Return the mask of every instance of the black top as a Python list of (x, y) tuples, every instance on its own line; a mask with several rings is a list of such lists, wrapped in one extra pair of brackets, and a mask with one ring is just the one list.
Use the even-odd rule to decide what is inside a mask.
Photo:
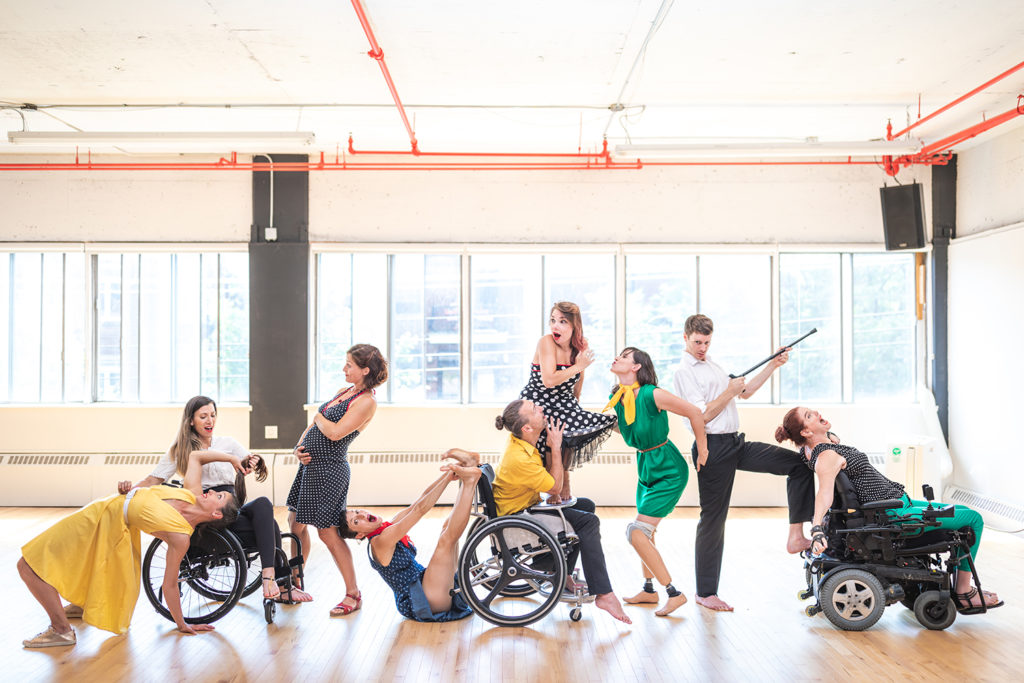
[(902, 498), (905, 492), (904, 486), (888, 479), (870, 464), (868, 457), (863, 453), (855, 448), (843, 444), (823, 443), (814, 448), (810, 457), (806, 462), (813, 472), (818, 457), (824, 450), (832, 450), (846, 459), (847, 465), (845, 471), (855, 490), (858, 500), (863, 503)]

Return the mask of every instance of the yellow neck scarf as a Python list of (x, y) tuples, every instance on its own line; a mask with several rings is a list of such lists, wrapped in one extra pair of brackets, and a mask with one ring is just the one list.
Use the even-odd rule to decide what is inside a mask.
[(635, 420), (635, 402), (636, 396), (633, 391), (641, 386), (635, 381), (632, 385), (626, 385), (620, 384), (618, 389), (605, 407), (601, 412), (603, 412), (613, 407), (621, 401), (623, 407), (626, 424), (632, 424)]

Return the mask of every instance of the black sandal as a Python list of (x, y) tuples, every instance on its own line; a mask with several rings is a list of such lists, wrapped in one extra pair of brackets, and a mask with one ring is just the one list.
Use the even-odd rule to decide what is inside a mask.
[(952, 592), (951, 596), (958, 612), (963, 615), (973, 615), (983, 613), (990, 609), (999, 607), (1005, 604), (1002, 600), (995, 604), (985, 604), (986, 597), (994, 594), (987, 591), (982, 591), (981, 596), (982, 604), (976, 605), (972, 603), (973, 598), (979, 594), (978, 587), (972, 587), (972, 589), (965, 593), (958, 593)]

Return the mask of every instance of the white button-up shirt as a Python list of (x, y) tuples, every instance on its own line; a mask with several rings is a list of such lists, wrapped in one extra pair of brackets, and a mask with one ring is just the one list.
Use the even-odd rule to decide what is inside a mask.
[[(730, 379), (723, 369), (708, 358), (702, 362), (684, 350), (682, 363), (674, 376), (675, 393), (687, 401), (697, 406), (703, 413), (709, 404), (727, 390)], [(739, 417), (735, 399), (732, 399), (716, 417), (705, 424), (707, 434), (726, 434), (739, 432)], [(684, 424), (690, 429), (689, 421), (683, 420)]]

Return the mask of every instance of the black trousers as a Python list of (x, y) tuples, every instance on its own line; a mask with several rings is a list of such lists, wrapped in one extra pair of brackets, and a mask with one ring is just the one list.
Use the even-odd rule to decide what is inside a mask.
[[(696, 592), (699, 597), (717, 595), (724, 547), (724, 532), (735, 476), (737, 470), (787, 476), (787, 493), (790, 524), (812, 520), (814, 505), (814, 484), (813, 473), (798, 453), (778, 446), (757, 442), (747, 442), (743, 433), (708, 434), (709, 457), (706, 465), (697, 473), (701, 511), (695, 541)], [(696, 443), (691, 450), (695, 463), (697, 458)]]
[(263, 567), (275, 566), (277, 577), (287, 576), (288, 567), (278, 560), (276, 549), (281, 547), (281, 535), (279, 527), (274, 517), (273, 504), (265, 497), (260, 497), (248, 502), (240, 508), (238, 517), (230, 527), (245, 547), (256, 547)]
[[(612, 591), (600, 536), (600, 521), (595, 513), (596, 505), (592, 500), (585, 498), (579, 498), (573, 507), (561, 509), (565, 518), (573, 527), (580, 542), (566, 558), (567, 571), (571, 572), (578, 559), (582, 560), (583, 570), (587, 581), (589, 594), (601, 595)], [(556, 512), (544, 513), (558, 515)]]

